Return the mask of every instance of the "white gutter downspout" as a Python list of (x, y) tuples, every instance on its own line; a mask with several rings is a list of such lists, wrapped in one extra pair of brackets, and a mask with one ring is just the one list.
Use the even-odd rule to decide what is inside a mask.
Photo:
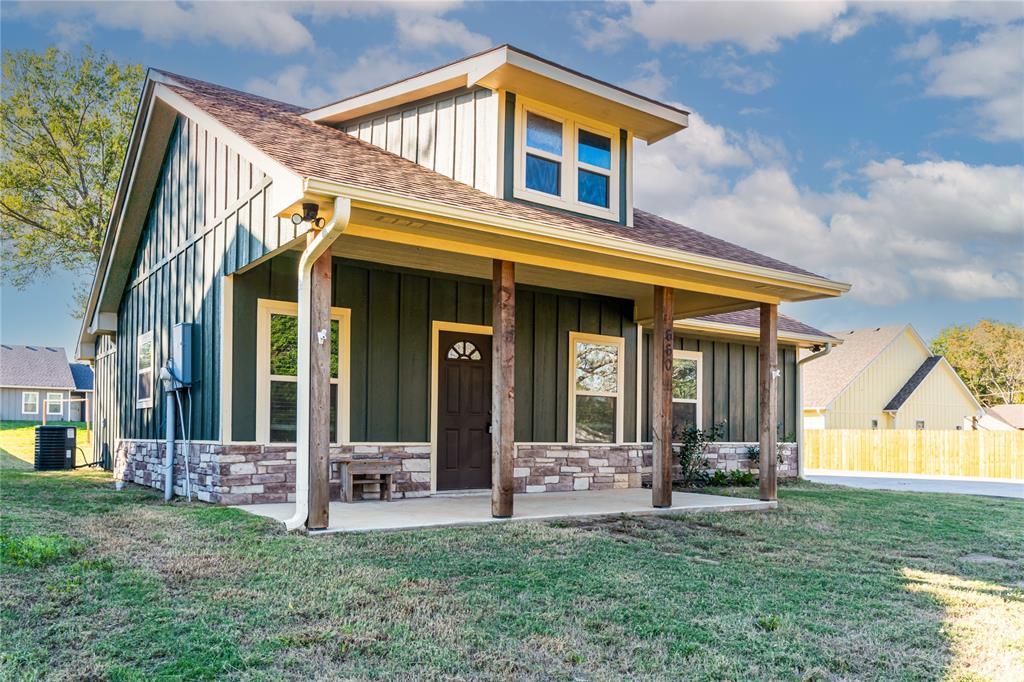
[(309, 387), (310, 383), (311, 271), (314, 264), (327, 250), (348, 225), (351, 214), (351, 202), (349, 198), (335, 197), (333, 214), (329, 222), (318, 232), (308, 240), (299, 262), (298, 273), (298, 334), (297, 411), (296, 462), (296, 483), (295, 508), (293, 516), (285, 521), (286, 529), (290, 531), (303, 527), (307, 520), (309, 511), (309, 467), (310, 461), (309, 438)]
[(797, 432), (798, 478), (803, 478), (805, 473), (805, 459), (804, 454), (803, 391), (802, 368), (804, 364), (829, 354), (832, 349), (832, 342), (827, 342), (825, 346), (824, 350), (812, 354), (798, 361), (797, 366)]

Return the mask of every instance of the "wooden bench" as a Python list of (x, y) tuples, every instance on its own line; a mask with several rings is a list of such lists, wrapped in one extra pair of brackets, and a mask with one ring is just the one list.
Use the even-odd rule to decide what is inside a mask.
[(340, 501), (352, 503), (358, 499), (365, 499), (365, 488), (372, 486), (379, 486), (379, 499), (383, 501), (391, 501), (393, 475), (401, 470), (401, 462), (391, 459), (351, 459), (345, 458), (331, 461), (331, 478), (340, 482)]

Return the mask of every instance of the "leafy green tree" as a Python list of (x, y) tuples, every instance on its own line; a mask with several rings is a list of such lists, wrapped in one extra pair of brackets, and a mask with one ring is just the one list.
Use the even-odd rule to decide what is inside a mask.
[(973, 327), (952, 325), (942, 330), (930, 346), (934, 354), (944, 356), (983, 405), (989, 406), (1024, 402), (1024, 326), (983, 319)]
[(120, 65), (86, 47), (79, 57), (52, 47), (41, 53), (28, 50), (3, 52), (3, 80), (0, 107), (0, 235), (3, 241), (2, 277), (18, 289), (55, 270), (68, 270), (79, 276), (77, 304), (80, 312), (84, 298), (84, 275), (91, 274), (99, 254), (120, 173), (144, 74), (140, 65)]

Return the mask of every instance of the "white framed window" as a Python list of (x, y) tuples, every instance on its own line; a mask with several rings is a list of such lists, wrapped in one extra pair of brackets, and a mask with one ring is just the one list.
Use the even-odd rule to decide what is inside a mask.
[(879, 427), (879, 420), (877, 419), (871, 419), (870, 421), (870, 425), (872, 430), (877, 430)]
[(21, 414), (33, 414), (34, 415), (39, 413), (39, 392), (22, 392)]
[(917, 420), (915, 423), (915, 429), (918, 430), (924, 430), (925, 428), (925, 421), (921, 420)]
[(46, 412), (47, 416), (62, 416), (64, 411), (63, 400), (63, 394), (58, 392), (48, 392), (46, 395)]
[[(269, 299), (258, 299), (257, 338), (256, 440), (263, 443), (295, 443), (297, 430), (297, 411), (298, 331), (297, 304)], [(349, 441), (350, 321), (350, 309), (332, 307), (330, 338), (332, 355), (330, 387), (330, 441), (335, 444)]]
[(610, 210), (612, 199), (612, 189), (617, 186), (611, 176), (613, 152), (615, 141), (613, 134), (603, 133), (577, 123), (575, 130), (576, 157), (576, 199), (581, 204), (606, 210)]
[(702, 429), (702, 400), (703, 394), (702, 353), (694, 351), (673, 350), (672, 381), (672, 425), (673, 441), (678, 442), (686, 430), (692, 428)]
[(619, 134), (617, 129), (593, 121), (575, 118), (565, 112), (522, 98), (518, 98), (515, 131), (516, 152), (514, 193), (516, 197), (598, 217), (617, 220), (619, 216)]
[(624, 376), (625, 348), (624, 339), (620, 337), (570, 332), (569, 345), (569, 442), (574, 443), (617, 443), (623, 440)]
[(153, 332), (149, 331), (139, 335), (137, 339), (136, 392), (136, 405), (137, 409), (151, 408), (153, 406), (154, 376)]

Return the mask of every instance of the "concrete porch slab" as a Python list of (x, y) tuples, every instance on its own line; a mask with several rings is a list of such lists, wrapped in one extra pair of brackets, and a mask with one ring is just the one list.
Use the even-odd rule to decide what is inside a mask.
[[(651, 506), (651, 491), (647, 489), (615, 489), (611, 490), (522, 494), (516, 495), (514, 516), (510, 519), (491, 518), (489, 493), (455, 496), (442, 495), (389, 502), (369, 501), (353, 503), (330, 502), (330, 528), (312, 534), (401, 530), (434, 527), (462, 526), (513, 521), (532, 521), (574, 517), (627, 514), (687, 513), (716, 511), (761, 511), (775, 508), (778, 503), (695, 493), (673, 492), (672, 507), (657, 510)], [(293, 514), (293, 503), (275, 504), (241, 505), (236, 508), (283, 522)]]

